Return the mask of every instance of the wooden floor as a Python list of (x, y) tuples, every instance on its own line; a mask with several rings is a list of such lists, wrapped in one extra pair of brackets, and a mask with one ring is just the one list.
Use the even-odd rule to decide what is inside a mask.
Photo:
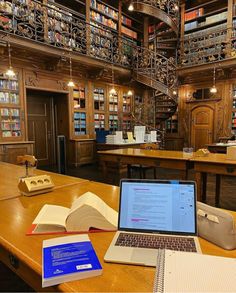
[[(20, 279), (18, 277), (2, 264), (0, 262), (0, 292), (33, 292), (33, 290), (29, 287)], [(224, 176), (222, 178), (221, 196), (220, 205), (223, 208), (232, 210), (236, 211), (236, 177)], [(96, 164), (92, 165), (88, 165), (76, 168), (67, 169), (67, 175), (83, 178), (106, 183), (106, 179), (103, 178), (102, 174), (99, 170), (98, 166)], [(208, 196), (207, 199), (207, 203), (214, 206), (214, 199), (215, 177), (211, 174), (208, 179), (207, 192)], [(171, 170), (157, 169), (158, 178), (163, 179), (178, 179), (178, 172)], [(189, 179), (192, 180), (194, 179), (194, 174), (192, 171), (189, 175)], [(149, 172), (151, 173), (147, 173), (147, 178), (152, 178), (154, 172)], [(134, 173), (133, 176), (134, 178), (138, 178), (138, 173)], [(55, 170), (53, 168), (44, 168), (51, 171)]]

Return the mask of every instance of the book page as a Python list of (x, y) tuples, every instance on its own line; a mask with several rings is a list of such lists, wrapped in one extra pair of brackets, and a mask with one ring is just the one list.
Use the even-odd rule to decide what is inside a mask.
[(166, 250), (165, 256), (164, 283), (164, 292), (204, 292), (236, 292), (236, 259), (216, 256), (204, 255), (195, 253), (172, 251)]
[(43, 206), (36, 218), (34, 219), (33, 224), (40, 225), (56, 225), (65, 227), (65, 224), (66, 218), (70, 210), (70, 209), (65, 207), (54, 205), (49, 205), (47, 204)]
[(66, 225), (67, 231), (88, 231), (91, 227), (100, 229), (105, 230), (114, 230), (117, 228), (118, 220), (118, 214), (115, 210), (110, 207), (101, 199), (96, 195), (90, 192), (87, 192), (81, 196), (73, 202), (72, 206), (66, 221)]

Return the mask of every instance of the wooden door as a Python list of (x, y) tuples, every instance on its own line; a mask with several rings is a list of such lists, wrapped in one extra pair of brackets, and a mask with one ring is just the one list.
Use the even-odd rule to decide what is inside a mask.
[(38, 160), (39, 166), (47, 166), (55, 164), (55, 156), (54, 149), (55, 151), (54, 140), (54, 127), (52, 111), (53, 100), (54, 99), (44, 93), (36, 92), (29, 92), (27, 95), (27, 105), (28, 127), (28, 134), (29, 140), (35, 141), (35, 156)]
[(193, 109), (191, 113), (191, 146), (195, 148), (195, 150), (206, 147), (206, 144), (211, 144), (213, 141), (213, 121), (214, 113), (213, 109), (207, 106), (201, 106)]

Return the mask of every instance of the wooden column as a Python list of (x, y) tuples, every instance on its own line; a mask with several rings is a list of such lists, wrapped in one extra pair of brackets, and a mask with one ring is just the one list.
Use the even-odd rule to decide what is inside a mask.
[(234, 0), (228, 0), (228, 5), (227, 22), (227, 30), (226, 39), (227, 43), (226, 52), (226, 57), (231, 57), (231, 40), (233, 25), (233, 10)]

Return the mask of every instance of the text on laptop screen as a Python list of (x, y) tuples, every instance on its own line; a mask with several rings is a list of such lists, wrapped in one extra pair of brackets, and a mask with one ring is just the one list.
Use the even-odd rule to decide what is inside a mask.
[(119, 226), (120, 229), (126, 229), (151, 231), (177, 233), (196, 233), (196, 216), (195, 212), (196, 208), (195, 195), (195, 187), (193, 182), (185, 182), (183, 185), (180, 181), (149, 182), (147, 181), (139, 182), (123, 181), (121, 187), (121, 194)]

